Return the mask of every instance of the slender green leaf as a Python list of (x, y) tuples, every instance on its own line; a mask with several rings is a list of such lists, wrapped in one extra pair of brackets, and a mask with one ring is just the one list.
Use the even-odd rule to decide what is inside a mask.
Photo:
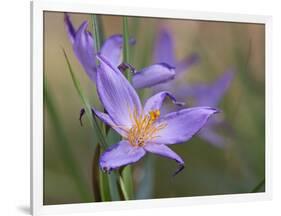
[(265, 183), (265, 179), (262, 180), (262, 181), (257, 184), (251, 192), (253, 193), (258, 192), (262, 189), (263, 186), (264, 188)]
[[(115, 172), (111, 172), (113, 173), (107, 175), (110, 188), (110, 191), (112, 200), (120, 200), (120, 197), (118, 189), (117, 181), (118, 181), (117, 175)], [(119, 134), (117, 134), (114, 130), (110, 129), (107, 134), (107, 138), (106, 140), (109, 145), (111, 145), (115, 144), (119, 142), (121, 138)]]
[(99, 163), (100, 151), (100, 147), (101, 146), (97, 145), (95, 150), (94, 159), (93, 157), (92, 172), (92, 185), (93, 193), (95, 197), (95, 201), (98, 202), (102, 201), (101, 193), (100, 189), (99, 174)]
[(92, 114), (91, 106), (88, 101), (83, 92), (79, 81), (76, 77), (74, 73), (68, 58), (66, 53), (64, 49), (63, 50), (63, 51), (68, 67), (72, 80), (76, 90), (79, 95), (84, 107), (85, 107), (85, 111), (90, 123), (94, 129), (94, 136), (98, 138), (98, 142), (101, 143), (101, 147), (106, 148), (107, 145), (103, 134), (101, 129), (98, 124), (96, 117)]
[(101, 19), (100, 15), (93, 14), (92, 16), (93, 30), (93, 34), (95, 41), (95, 47), (97, 52), (99, 51), (102, 45), (104, 38), (103, 30), (102, 25)]
[(125, 167), (122, 172), (122, 176), (125, 188), (129, 199), (133, 199), (134, 197), (133, 183), (132, 174), (132, 167), (129, 165)]
[(48, 87), (47, 85), (47, 81), (45, 81), (44, 86), (44, 101), (49, 114), (50, 119), (54, 128), (58, 141), (59, 145), (57, 145), (58, 149), (58, 150), (66, 168), (69, 173), (72, 177), (75, 182), (77, 189), (79, 192), (82, 199), (86, 202), (92, 201), (93, 199), (87, 187), (85, 186), (87, 185), (80, 171), (80, 169), (75, 161), (75, 158), (72, 151), (70, 147), (69, 141), (65, 132), (58, 113), (55, 106), (56, 103), (52, 95), (51, 91)]
[[(103, 199), (104, 201), (115, 200), (120, 200), (120, 199), (117, 188), (116, 178), (113, 173), (113, 175), (109, 175), (105, 174), (100, 171), (100, 185), (102, 193)], [(103, 41), (103, 37), (104, 39), (100, 16), (96, 14), (92, 15), (93, 27), (93, 35), (95, 39), (96, 52), (99, 52), (101, 48)], [(106, 125), (102, 124), (102, 133), (106, 135), (109, 130), (109, 129)], [(107, 144), (110, 141), (107, 136)], [(96, 64), (99, 64), (98, 60)]]
[(108, 179), (108, 175), (104, 173), (100, 170), (99, 173), (100, 184), (101, 192), (102, 200), (105, 201), (111, 201), (111, 197), (109, 185)]
[(126, 199), (124, 200), (129, 200), (130, 199), (126, 189), (125, 183), (124, 182), (122, 176), (119, 176), (119, 180), (121, 189), (124, 197)]
[(107, 174), (109, 185), (111, 197), (112, 201), (119, 201), (120, 199), (120, 197), (118, 189), (118, 184), (117, 186), (118, 180), (118, 174), (113, 171), (109, 174)]
[[(133, 188), (132, 171), (131, 167), (127, 166), (128, 167), (125, 167), (122, 173), (122, 176), (119, 177), (120, 183), (121, 188), (123, 192), (123, 194), (126, 200), (133, 197)], [(128, 21), (128, 17), (123, 17), (123, 38), (124, 36), (123, 43), (123, 54), (124, 62), (129, 63), (131, 63), (130, 54), (129, 37), (130, 39)], [(128, 69), (126, 72), (126, 76), (129, 81), (131, 80), (131, 73)]]
[[(128, 20), (128, 18), (124, 16), (123, 19), (123, 39), (124, 37), (123, 42), (123, 58), (125, 63), (129, 63), (131, 62), (130, 59), (130, 52), (129, 39), (130, 35), (129, 37)], [(126, 76), (129, 81), (131, 80), (131, 73), (127, 68), (126, 72)]]
[(136, 195), (136, 199), (144, 199), (151, 198), (152, 196), (154, 182), (155, 164), (155, 159), (148, 155), (145, 159), (145, 163), (143, 168), (144, 170), (144, 175), (140, 182)]

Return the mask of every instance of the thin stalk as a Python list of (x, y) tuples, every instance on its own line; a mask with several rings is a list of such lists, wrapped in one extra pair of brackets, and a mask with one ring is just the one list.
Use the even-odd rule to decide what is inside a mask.
[(97, 145), (95, 151), (94, 158), (93, 156), (92, 173), (92, 179), (93, 193), (95, 197), (95, 201), (98, 202), (102, 201), (102, 198), (100, 189), (99, 172), (99, 167), (98, 163), (100, 155), (100, 147), (101, 146)]
[(121, 190), (125, 199), (125, 200), (129, 200), (129, 196), (126, 190), (125, 184), (121, 175), (120, 174), (119, 179)]
[(109, 182), (107, 174), (104, 173), (100, 171), (99, 173), (99, 177), (100, 183), (101, 193), (102, 201), (111, 201), (111, 195), (109, 186)]
[(91, 106), (88, 101), (83, 92), (79, 81), (76, 77), (70, 63), (66, 53), (64, 49), (63, 50), (63, 51), (71, 77), (76, 90), (79, 95), (84, 107), (85, 107), (85, 111), (91, 125), (93, 126), (94, 130), (94, 135), (98, 138), (98, 142), (101, 143), (101, 147), (104, 148), (107, 146), (104, 135), (101, 130), (101, 129), (98, 124), (96, 117), (92, 114)]
[(95, 40), (95, 48), (98, 53), (100, 49), (103, 42), (103, 33), (102, 28), (101, 21), (98, 15), (93, 14), (92, 16), (93, 32), (93, 36)]
[[(92, 17), (93, 37), (95, 41), (95, 45), (94, 50), (95, 48), (94, 52), (97, 53), (100, 51), (104, 38), (103, 34), (103, 30), (101, 22), (100, 16), (93, 14)], [(102, 128), (101, 128), (104, 135), (108, 134), (106, 132), (108, 128), (107, 127), (105, 124), (102, 124)], [(97, 65), (99, 65), (99, 62), (96, 58)]]
[[(130, 167), (126, 167), (121, 176), (121, 173), (119, 177), (120, 183), (120, 185), (123, 192), (123, 194), (126, 200), (133, 196), (133, 185), (132, 174), (132, 170)], [(128, 17), (123, 16), (123, 61), (126, 63), (131, 63), (130, 54), (129, 37), (130, 39), (128, 22)], [(130, 82), (131, 80), (132, 73), (128, 69), (125, 71), (126, 77)]]
[[(127, 17), (123, 17), (123, 58), (125, 63), (130, 63), (130, 58), (129, 35), (128, 23), (128, 19)], [(130, 82), (131, 78), (131, 72), (127, 69), (126, 68), (125, 75), (126, 73), (126, 77)]]
[(132, 172), (132, 168), (131, 166), (128, 166), (124, 167), (124, 168), (122, 172), (122, 176), (125, 187), (126, 190), (129, 198), (132, 199), (133, 199), (134, 195), (133, 185)]
[[(117, 193), (116, 195), (116, 187), (114, 184), (114, 177), (103, 173), (100, 169), (99, 171), (100, 186), (101, 196), (103, 201), (118, 200), (119, 200), (119, 197)], [(92, 15), (93, 31), (93, 36), (95, 40), (95, 49), (97, 49), (93, 52), (97, 53), (99, 52), (102, 46), (103, 40), (104, 39), (100, 16), (94, 14)], [(101, 129), (104, 136), (108, 136), (109, 127), (104, 124), (102, 124)], [(97, 64), (98, 66), (99, 62), (96, 58)]]
[(251, 192), (253, 193), (258, 192), (259, 192), (262, 187), (263, 187), (265, 183), (265, 179), (262, 180), (262, 181), (257, 184)]

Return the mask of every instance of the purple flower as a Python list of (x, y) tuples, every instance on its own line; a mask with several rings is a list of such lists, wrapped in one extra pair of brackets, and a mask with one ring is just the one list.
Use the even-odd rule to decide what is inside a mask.
[[(193, 106), (209, 106), (217, 108), (219, 104), (229, 88), (233, 79), (234, 75), (234, 70), (230, 69), (222, 74), (217, 80), (210, 84), (199, 84), (188, 86), (186, 85), (178, 86), (174, 90), (176, 96), (181, 99), (185, 98), (185, 99), (193, 101)], [(199, 137), (207, 141), (215, 146), (220, 148), (225, 146), (225, 141), (224, 137), (216, 132), (218, 127), (222, 125), (225, 129), (228, 125), (227, 124), (221, 115), (217, 115), (210, 119), (205, 127), (198, 133)]]
[[(95, 83), (96, 74), (98, 66), (96, 64), (96, 51), (93, 38), (91, 33), (87, 31), (88, 23), (87, 21), (84, 21), (78, 29), (76, 30), (71, 21), (69, 16), (66, 12), (64, 17), (66, 29), (67, 29), (69, 39), (72, 45), (75, 54), (78, 60), (83, 67), (90, 79)], [(174, 78), (175, 74), (174, 68), (167, 64), (154, 64), (143, 69), (135, 73), (132, 80), (134, 86), (140, 88), (151, 86), (160, 83), (165, 82)], [(116, 34), (106, 39), (102, 46), (100, 51), (101, 55), (105, 57), (111, 64), (115, 66), (119, 66), (122, 62), (123, 36)], [(132, 39), (129, 41), (131, 45), (135, 43), (135, 40)]]
[(174, 41), (172, 37), (172, 34), (168, 30), (163, 28), (158, 32), (155, 44), (154, 51), (154, 62), (159, 63), (164, 63), (168, 64), (176, 69), (176, 74), (186, 71), (193, 65), (197, 63), (198, 63), (199, 59), (198, 55), (194, 53), (190, 55), (188, 55), (181, 60), (179, 61), (176, 60), (175, 55)]
[[(158, 91), (160, 87), (162, 89), (169, 89), (170, 86), (172, 86), (181, 73), (185, 71), (187, 72), (190, 67), (198, 62), (199, 58), (197, 54), (192, 54), (187, 56), (180, 61), (176, 61), (174, 50), (174, 45), (171, 33), (165, 29), (161, 29), (158, 34), (156, 40), (154, 51), (154, 60), (156, 67), (152, 66), (151, 70), (145, 70), (147, 71), (142, 70), (136, 73), (135, 74), (132, 80), (132, 83), (135, 88), (141, 88), (154, 87), (154, 91)], [(166, 66), (166, 70), (162, 70), (164, 68), (159, 66)], [(168, 70), (169, 68), (175, 70)]]
[[(153, 86), (154, 92), (157, 92), (169, 89), (177, 98), (184, 101), (187, 99), (191, 101), (194, 101), (193, 106), (203, 106), (218, 107), (219, 103), (225, 94), (229, 87), (233, 78), (234, 73), (233, 70), (228, 70), (212, 84), (189, 85), (183, 84), (185, 85), (179, 85), (181, 77), (180, 73), (187, 70), (193, 64), (198, 62), (199, 58), (195, 53), (190, 56), (188, 56), (178, 63), (175, 59), (174, 50), (174, 45), (171, 33), (167, 29), (162, 29), (158, 34), (155, 46), (154, 52), (154, 56), (155, 62), (163, 62), (175, 67), (176, 75), (174, 79), (162, 84)], [(224, 137), (217, 133), (216, 130), (218, 126), (225, 126), (226, 124), (221, 115), (217, 115), (210, 119), (204, 128), (200, 131), (199, 136), (203, 139), (209, 142), (217, 147), (224, 147), (225, 141)]]
[(180, 105), (172, 95), (166, 91), (160, 92), (149, 98), (143, 107), (135, 90), (118, 68), (114, 65), (102, 55), (97, 56), (100, 62), (100, 67), (97, 72), (96, 81), (97, 90), (100, 100), (104, 107), (107, 113), (103, 113), (94, 109), (95, 114), (105, 123), (111, 127), (122, 136), (122, 140), (105, 151), (101, 156), (99, 161), (101, 169), (108, 172), (123, 166), (134, 163), (141, 159), (148, 152), (175, 160), (179, 164), (179, 168), (176, 173), (183, 169), (184, 165), (182, 158), (169, 148), (168, 145), (185, 142), (193, 137), (206, 123), (209, 117), (216, 113), (218, 110), (208, 107), (200, 107), (183, 109), (176, 112), (172, 112), (161, 116), (160, 109), (165, 98), (170, 98), (173, 103)]
[(88, 30), (87, 32), (88, 22), (84, 21), (78, 29), (76, 30), (71, 21), (69, 15), (65, 13), (64, 19), (66, 28), (68, 35), (68, 37), (72, 45), (75, 54), (78, 60), (83, 67), (90, 79), (93, 81), (95, 80), (96, 70), (97, 67), (95, 59), (95, 47), (93, 38), (90, 32)]
[(168, 70), (164, 70), (161, 68), (158, 69), (154, 68), (148, 71), (142, 71), (135, 73), (135, 74), (132, 80), (132, 83), (135, 88), (142, 88), (153, 87), (157, 91), (158, 87), (164, 89), (168, 89), (172, 85), (173, 85), (176, 80), (182, 72), (188, 72), (188, 69), (199, 61), (199, 56), (194, 53), (185, 57), (179, 61), (176, 60), (174, 50), (174, 41), (170, 32), (166, 29), (162, 29), (158, 32), (157, 36), (154, 49), (154, 61), (156, 65), (166, 66), (168, 68), (174, 69), (174, 73)]

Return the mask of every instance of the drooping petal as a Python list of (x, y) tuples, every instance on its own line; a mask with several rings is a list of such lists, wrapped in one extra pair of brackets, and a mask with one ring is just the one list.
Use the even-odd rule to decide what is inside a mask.
[(144, 88), (149, 87), (172, 80), (175, 76), (175, 72), (174, 68), (169, 65), (165, 63), (158, 63), (160, 64), (155, 64), (145, 68), (134, 74), (133, 78), (132, 79), (132, 83), (135, 88)]
[(213, 83), (211, 85), (209, 84), (200, 84), (189, 86), (184, 86), (180, 87), (178, 91), (179, 95), (176, 95), (182, 98), (184, 97), (189, 98), (187, 97), (192, 97), (195, 102), (196, 107), (197, 106), (208, 106), (217, 107), (223, 97), (230, 86), (234, 76), (234, 71), (232, 70), (228, 70), (222, 75)]
[(74, 43), (76, 31), (71, 21), (70, 17), (66, 12), (64, 15), (64, 19), (65, 25), (68, 35), (69, 39), (72, 45)]
[(155, 144), (149, 143), (144, 146), (144, 148), (145, 150), (151, 153), (159, 155), (174, 160), (178, 163), (180, 167), (179, 168), (175, 173), (176, 174), (182, 170), (184, 166), (184, 162), (180, 156), (178, 155), (168, 147), (166, 145), (162, 144)]
[(170, 148), (163, 144), (155, 144), (149, 143), (144, 146), (144, 148), (145, 150), (151, 153), (160, 155), (166, 157), (167, 157), (174, 160), (178, 163), (180, 164), (184, 164), (184, 162), (180, 156), (179, 156), (173, 151)]
[(142, 109), (140, 100), (135, 90), (124, 76), (119, 70), (118, 68), (109, 63), (109, 61), (104, 57), (100, 55), (96, 55), (100, 62), (100, 67), (97, 73), (97, 78), (96, 82), (97, 90), (99, 97), (104, 107), (113, 121), (119, 126), (130, 128), (132, 124), (132, 115), (135, 113), (140, 114)]
[(110, 126), (112, 128), (123, 137), (126, 136), (126, 131), (122, 128), (118, 127), (117, 125), (111, 118), (108, 114), (101, 112), (100, 112), (97, 110), (93, 108), (92, 109), (92, 110), (98, 118), (106, 124)]
[(176, 66), (175, 56), (174, 51), (174, 46), (173, 39), (171, 34), (168, 30), (164, 29), (161, 29), (158, 33), (155, 44), (154, 53), (154, 62), (157, 63), (166, 63), (174, 67)]
[(73, 44), (73, 46), (74, 52), (79, 61), (88, 75), (92, 81), (95, 81), (96, 69), (96, 63), (94, 46), (94, 42), (90, 32), (87, 31), (88, 23), (87, 21), (84, 21), (77, 31), (75, 37)]
[(181, 102), (178, 102), (174, 96), (169, 92), (165, 91), (163, 91), (154, 95), (147, 100), (144, 107), (144, 111), (145, 113), (153, 110), (159, 110), (161, 108), (162, 104), (167, 97), (176, 105), (181, 106), (185, 104)]
[(105, 57), (112, 65), (117, 66), (122, 62), (122, 53), (123, 37), (120, 35), (114, 35), (110, 37), (103, 43), (100, 53), (101, 51), (101, 55)]
[(178, 74), (182, 72), (187, 71), (190, 67), (199, 62), (199, 58), (198, 54), (194, 53), (192, 54), (187, 56), (183, 59), (181, 61), (177, 62), (175, 68), (176, 66), (176, 73)]
[(200, 106), (212, 106), (217, 107), (220, 101), (225, 94), (228, 89), (229, 88), (234, 76), (234, 69), (233, 71), (232, 69), (227, 71), (214, 82), (209, 90), (210, 90), (211, 94), (209, 99), (207, 98), (201, 99), (199, 100)]
[(141, 159), (145, 154), (145, 150), (143, 148), (139, 147), (134, 147), (130, 145), (128, 141), (123, 140), (108, 149), (101, 155), (99, 163), (102, 170), (106, 171), (110, 171), (119, 168), (119, 167), (134, 163)]
[(153, 142), (156, 143), (174, 144), (183, 142), (188, 140), (200, 130), (206, 123), (210, 116), (218, 112), (216, 109), (208, 107), (196, 107), (190, 108), (180, 110), (180, 111), (169, 113), (164, 116), (159, 118), (154, 124), (161, 124), (166, 126), (157, 133), (157, 137), (153, 139)]
[[(122, 54), (123, 42), (123, 36), (121, 35), (113, 35), (107, 39), (103, 44), (101, 48), (101, 55), (105, 57), (111, 64), (115, 66), (119, 66), (122, 62), (122, 58), (123, 52)], [(131, 45), (135, 43), (135, 41), (134, 39), (130, 39), (129, 42)]]

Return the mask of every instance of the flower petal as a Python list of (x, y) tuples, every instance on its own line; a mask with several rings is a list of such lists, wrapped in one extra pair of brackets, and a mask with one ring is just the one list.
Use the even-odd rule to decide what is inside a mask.
[(131, 146), (128, 141), (123, 140), (118, 143), (112, 146), (108, 149), (101, 155), (99, 163), (102, 170), (109, 172), (110, 171), (119, 168), (119, 167), (134, 163), (141, 159), (145, 154), (145, 150), (143, 148)]
[(222, 75), (213, 83), (211, 85), (209, 84), (201, 84), (190, 86), (184, 86), (180, 88), (181, 90), (179, 91), (181, 95), (180, 98), (183, 97), (192, 97), (195, 101), (196, 106), (208, 106), (217, 107), (220, 101), (225, 94), (228, 88), (229, 88), (234, 76), (234, 71), (232, 70), (228, 70)]
[(90, 32), (87, 31), (88, 23), (86, 20), (78, 29), (74, 39), (73, 46), (74, 52), (79, 61), (88, 75), (92, 81), (95, 81), (96, 69), (96, 64), (94, 46), (94, 42)]
[(122, 62), (122, 53), (123, 39), (122, 35), (113, 35), (107, 39), (103, 44), (100, 53), (101, 51), (101, 55), (105, 57), (112, 65), (117, 66)]
[(161, 108), (162, 104), (166, 98), (167, 97), (171, 99), (174, 104), (180, 106), (181, 106), (185, 104), (181, 102), (178, 102), (174, 96), (169, 92), (165, 91), (163, 91), (154, 95), (147, 100), (144, 107), (144, 111), (145, 113), (149, 112), (153, 110), (159, 110)]
[(108, 60), (104, 57), (100, 55), (96, 55), (100, 62), (100, 69), (98, 70), (96, 84), (99, 97), (104, 107), (113, 121), (119, 126), (130, 128), (132, 124), (132, 114), (135, 112), (140, 115), (142, 109), (140, 100), (135, 90), (124, 76), (119, 70), (118, 68), (110, 64)]
[(154, 62), (157, 63), (166, 63), (174, 67), (175, 67), (176, 64), (174, 50), (174, 46), (173, 39), (171, 34), (168, 30), (164, 29), (161, 29), (158, 33), (155, 44), (154, 53)]
[[(105, 57), (111, 64), (115, 66), (119, 66), (122, 62), (122, 58), (123, 54), (122, 52), (123, 44), (123, 36), (119, 34), (115, 34), (117, 35), (113, 35), (106, 40), (103, 44), (101, 48), (101, 55)], [(129, 42), (131, 45), (134, 44), (135, 40), (131, 39), (130, 38)]]
[(209, 89), (210, 93), (209, 98), (204, 98), (203, 100), (201, 97), (199, 101), (200, 105), (201, 106), (214, 106), (214, 107), (218, 106), (219, 103), (222, 98), (225, 94), (227, 90), (230, 86), (232, 79), (233, 81), (234, 73), (234, 69), (233, 71), (232, 69), (227, 71), (222, 75), (213, 83)]
[(184, 164), (184, 162), (180, 156), (179, 156), (173, 151), (170, 148), (163, 144), (155, 144), (149, 143), (144, 146), (144, 148), (145, 150), (151, 153), (160, 155), (166, 157), (167, 157), (174, 160), (178, 163), (180, 164)]
[(169, 65), (165, 63), (158, 63), (160, 64), (155, 64), (145, 68), (138, 72), (134, 74), (133, 78), (132, 79), (133, 86), (136, 88), (144, 88), (153, 86), (173, 79), (175, 75), (175, 71), (174, 68)]
[(162, 144), (155, 144), (149, 143), (144, 146), (144, 148), (145, 150), (151, 153), (159, 155), (176, 161), (180, 166), (178, 170), (174, 173), (176, 174), (181, 171), (184, 167), (184, 162), (180, 156), (178, 155), (168, 147), (166, 145)]
[(92, 110), (98, 118), (106, 124), (110, 126), (112, 128), (123, 137), (126, 136), (126, 131), (123, 129), (117, 126), (116, 124), (111, 118), (108, 114), (101, 112), (100, 112), (97, 110), (93, 108), (92, 109)]
[(64, 15), (64, 20), (65, 24), (69, 39), (72, 45), (74, 43), (75, 35), (76, 35), (76, 31), (71, 21), (70, 17), (66, 12)]
[(179, 62), (177, 62), (175, 68), (176, 66), (176, 73), (178, 74), (187, 70), (193, 65), (198, 63), (199, 62), (199, 58), (198, 54), (194, 53), (192, 54), (187, 56), (182, 60)]
[(155, 143), (160, 143), (171, 144), (180, 143), (188, 140), (202, 128), (206, 123), (210, 116), (218, 112), (217, 110), (209, 107), (197, 107), (191, 108), (183, 109), (179, 111), (170, 113), (164, 116), (159, 118), (154, 124), (165, 124), (166, 126), (158, 132), (157, 137), (152, 141)]

